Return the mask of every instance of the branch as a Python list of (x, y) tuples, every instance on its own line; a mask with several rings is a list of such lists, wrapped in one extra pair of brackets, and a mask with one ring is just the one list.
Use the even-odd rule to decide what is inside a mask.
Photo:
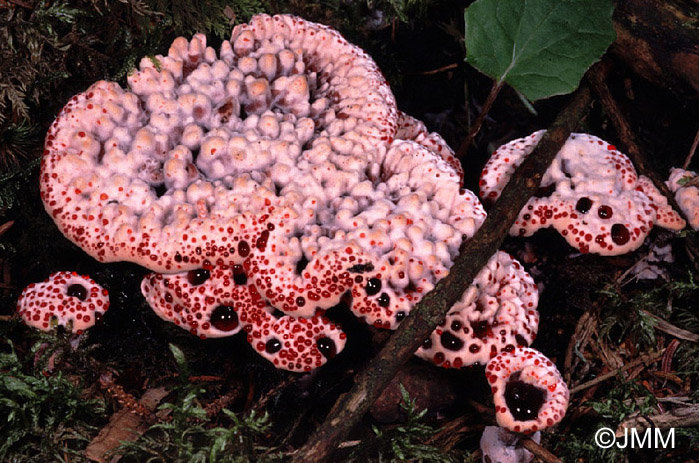
[(689, 101), (696, 100), (699, 89), (699, 29), (696, 24), (696, 3), (687, 1), (649, 0), (615, 0), (616, 6), (613, 17), (617, 38), (610, 48), (610, 53), (632, 69), (637, 74), (661, 87), (686, 97)]
[(622, 367), (601, 375), (591, 380), (570, 389), (570, 394), (571, 396), (581, 391), (605, 381), (608, 379), (615, 377), (619, 374), (640, 365), (651, 364), (661, 359), (664, 353), (664, 349), (659, 352), (648, 354), (626, 364)]
[(463, 160), (468, 152), (469, 149), (479, 131), (495, 100), (504, 85), (504, 81), (494, 81), (489, 94), (481, 110), (473, 124), (466, 138), (462, 143), (455, 154), (458, 159)]
[(437, 283), (434, 289), (425, 295), (399, 327), (382, 349), (357, 376), (353, 388), (339, 398), (326, 418), (304, 446), (298, 450), (291, 463), (322, 462), (328, 461), (334, 451), (347, 434), (361, 419), (402, 364), (408, 360), (444, 317), (452, 305), (461, 298), (464, 291), (493, 254), (497, 251), (518, 214), (538, 187), (546, 170), (570, 134), (587, 114), (591, 100), (590, 91), (583, 85), (553, 123), (534, 151), (517, 170), (486, 219), (473, 238), (464, 243), (448, 275)]
[(545, 463), (564, 463), (558, 457), (534, 441), (530, 438), (523, 438), (520, 442), (522, 447), (531, 452), (535, 456)]
[(677, 408), (665, 413), (647, 416), (637, 416), (624, 420), (618, 427), (616, 431), (617, 438), (623, 435), (625, 429), (634, 428), (642, 430), (651, 427), (655, 427), (661, 429), (670, 429), (680, 427), (693, 427), (699, 425), (699, 405), (695, 404), (689, 404), (689, 405)]

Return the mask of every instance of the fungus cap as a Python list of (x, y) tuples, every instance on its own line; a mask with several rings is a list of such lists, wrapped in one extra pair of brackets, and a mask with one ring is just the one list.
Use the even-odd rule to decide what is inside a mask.
[(673, 168), (670, 173), (670, 177), (666, 183), (675, 196), (675, 199), (689, 221), (689, 225), (695, 230), (699, 230), (699, 187), (696, 182), (697, 173), (693, 171), (677, 168)]
[(127, 91), (112, 82), (101, 81), (68, 101), (47, 133), (40, 180), (42, 200), (63, 234), (101, 262), (130, 260), (155, 271), (168, 272), (198, 268), (205, 259), (237, 263), (222, 239), (231, 235), (259, 235), (263, 228), (244, 228), (252, 220), (263, 224), (274, 223), (290, 235), (310, 225), (322, 209), (332, 213), (327, 203), (335, 197), (344, 195), (365, 178), (364, 172), (377, 168), (396, 130), (397, 111), (392, 93), (374, 62), (360, 49), (350, 44), (333, 29), (288, 15), (275, 16), (257, 15), (248, 24), (238, 25), (217, 54), (202, 35), (174, 40), (167, 56), (142, 59), (138, 70), (129, 76)]
[[(475, 194), (462, 188), (462, 169), (447, 144), (418, 121), (398, 111), (390, 89), (372, 58), (330, 28), (288, 15), (257, 15), (247, 24), (238, 25), (218, 52), (207, 45), (204, 35), (176, 39), (165, 56), (142, 60), (137, 71), (128, 77), (128, 90), (109, 82), (99, 82), (71, 100), (60, 113), (47, 135), (41, 173), (42, 200), (63, 233), (100, 261), (129, 260), (155, 271), (142, 284), (143, 293), (159, 315), (201, 336), (223, 336), (256, 324), (241, 321), (253, 316), (281, 332), (346, 300), (358, 317), (380, 328), (395, 328), (415, 304), (449, 270), (463, 240), (471, 238), (486, 216)], [(200, 286), (188, 300), (187, 272), (203, 272), (236, 288)], [(338, 345), (340, 332), (314, 323)], [(167, 287), (166, 280), (182, 290), (182, 300)], [(281, 313), (278, 323), (267, 317)]]
[(51, 274), (47, 280), (37, 283), (32, 283), (24, 289), (18, 300), (17, 307), (18, 313), (26, 324), (43, 331), (47, 331), (56, 326), (63, 326), (75, 333), (80, 333), (94, 325), (109, 308), (109, 299), (107, 291), (87, 276), (82, 276), (75, 273), (63, 271)]
[(500, 426), (511, 431), (528, 434), (548, 428), (558, 423), (565, 415), (569, 399), (569, 390), (555, 365), (541, 353), (533, 349), (525, 347), (518, 347), (511, 351), (504, 351), (488, 362), (486, 369), (486, 378), (491, 387), (496, 411), (496, 420)]
[[(317, 309), (333, 307), (348, 290), (357, 314), (376, 326), (395, 328), (410, 306), (448, 272), (462, 241), (472, 236), (486, 216), (475, 194), (461, 188), (461, 172), (448, 146), (438, 135), (428, 133), (422, 124), (398, 112), (389, 88), (373, 60), (332, 29), (288, 15), (257, 15), (247, 24), (237, 26), (218, 53), (206, 44), (205, 36), (175, 39), (167, 56), (157, 56), (158, 68), (147, 58), (129, 78), (129, 91), (109, 82), (99, 82), (65, 106), (48, 133), (41, 175), (42, 198), (47, 209), (65, 235), (100, 261), (130, 260), (159, 273), (175, 273), (217, 266), (243, 266), (260, 296), (274, 308), (295, 316), (311, 317)], [(382, 292), (373, 292), (375, 279), (380, 280)]]
[[(543, 177), (539, 191), (528, 201), (510, 230), (512, 236), (529, 236), (541, 228), (554, 227), (570, 245), (582, 251), (608, 255), (623, 254), (634, 250), (640, 246), (654, 225), (674, 230), (682, 229), (685, 223), (647, 177), (638, 176), (629, 159), (612, 145), (592, 135), (573, 133), (568, 139)], [(545, 131), (539, 131), (527, 137), (511, 141), (495, 151), (483, 169), (480, 180), (480, 194), (485, 200), (492, 201), (497, 199), (514, 171), (534, 149)]]
[(416, 352), (419, 357), (444, 367), (458, 368), (478, 363), (484, 364), (501, 352), (514, 350), (518, 346), (529, 346), (534, 340), (538, 329), (539, 315), (536, 309), (538, 304), (538, 290), (532, 278), (517, 261), (505, 252), (498, 251), (481, 270), (463, 296), (449, 311), (444, 321), (431, 335)]
[(271, 362), (278, 368), (298, 372), (304, 372), (320, 367), (343, 350), (346, 337), (340, 327), (321, 315), (306, 317), (294, 317), (274, 309), (265, 302), (252, 284), (248, 286), (247, 276), (242, 266), (218, 266), (214, 268), (204, 268), (176, 274), (149, 274), (143, 278), (141, 288), (146, 300), (158, 316), (202, 338), (230, 336), (245, 331), (247, 340), (259, 354)]

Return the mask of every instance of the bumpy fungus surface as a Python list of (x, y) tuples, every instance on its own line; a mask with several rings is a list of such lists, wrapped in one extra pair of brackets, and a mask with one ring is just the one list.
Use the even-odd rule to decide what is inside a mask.
[(669, 179), (666, 183), (670, 189), (675, 195), (675, 199), (689, 221), (689, 225), (695, 230), (699, 230), (699, 187), (695, 184), (687, 184), (693, 181), (696, 183), (697, 173), (693, 171), (676, 168), (672, 168)]
[(559, 422), (565, 414), (569, 399), (569, 391), (555, 365), (542, 354), (531, 348), (519, 347), (511, 351), (504, 351), (488, 362), (486, 369), (486, 378), (491, 386), (496, 412), (496, 420), (500, 426), (514, 432), (531, 433), (550, 427)]
[(149, 274), (142, 280), (142, 291), (148, 302), (158, 316), (202, 337), (217, 337), (230, 336), (244, 330), (248, 341), (259, 354), (270, 361), (278, 368), (301, 372), (317, 368), (336, 356), (344, 348), (346, 336), (341, 329), (320, 314), (306, 318), (287, 315), (271, 306), (256, 289), (253, 283), (248, 284), (245, 267), (241, 265), (228, 266), (223, 265), (212, 268), (203, 268), (175, 274)]
[[(585, 253), (590, 252), (605, 255), (615, 255), (627, 253), (639, 247), (654, 225), (674, 230), (682, 229), (685, 223), (647, 177), (638, 176), (630, 160), (613, 146), (596, 137), (586, 134), (571, 134), (542, 179), (540, 190), (525, 206), (510, 230), (512, 236), (530, 236), (541, 228), (553, 227), (574, 247)], [(545, 131), (538, 131), (531, 135), (508, 143), (496, 150), (482, 171), (480, 182), (480, 193), (483, 200), (492, 201), (497, 199), (514, 171), (534, 149)]]
[[(462, 169), (441, 137), (429, 133), (423, 124), (398, 111), (391, 91), (372, 59), (332, 29), (288, 15), (257, 15), (249, 23), (237, 26), (218, 52), (207, 45), (204, 35), (176, 39), (167, 55), (142, 60), (138, 70), (129, 76), (126, 90), (111, 82), (98, 82), (65, 105), (47, 135), (41, 173), (41, 194), (46, 208), (65, 235), (101, 262), (130, 260), (157, 272), (143, 282), (144, 293), (159, 314), (202, 336), (218, 336), (238, 329), (270, 326), (277, 337), (283, 325), (290, 328), (345, 299), (358, 316), (377, 326), (394, 329), (415, 303), (447, 273), (462, 241), (472, 236), (486, 216), (475, 194), (462, 188)], [(216, 288), (217, 306), (210, 306), (207, 299), (191, 304), (190, 283), (184, 275), (194, 270), (232, 286)], [(320, 318), (313, 325), (314, 338), (330, 332), (339, 352), (339, 334)], [(233, 327), (233, 318), (259, 317), (260, 323), (242, 323), (234, 329), (218, 329), (214, 322), (222, 317)], [(164, 285), (166, 280), (181, 288), (181, 296)], [(276, 311), (292, 317), (268, 318)]]
[(503, 351), (512, 351), (518, 346), (527, 347), (534, 341), (538, 327), (539, 315), (536, 309), (538, 304), (538, 292), (534, 281), (521, 265), (507, 253), (498, 251), (478, 274), (472, 285), (448, 313), (444, 321), (423, 344), (416, 353), (420, 357), (444, 367), (458, 368), (478, 363), (484, 364)]
[(18, 313), (27, 325), (45, 331), (59, 325), (69, 328), (73, 333), (79, 333), (93, 326), (109, 308), (109, 299), (107, 291), (87, 276), (82, 276), (72, 272), (58, 272), (50, 275), (48, 279), (42, 282), (31, 284), (24, 289), (18, 300), (17, 307)]

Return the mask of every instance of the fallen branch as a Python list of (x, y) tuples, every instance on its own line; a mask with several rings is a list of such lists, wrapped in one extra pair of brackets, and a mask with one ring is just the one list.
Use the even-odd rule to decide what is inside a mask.
[[(102, 463), (119, 461), (120, 457), (110, 458), (110, 453), (125, 442), (133, 442), (143, 435), (149, 426), (145, 418), (135, 413), (130, 408), (123, 408), (111, 416), (109, 423), (101, 429), (99, 433), (89, 444), (84, 452), (90, 461)], [(159, 387), (145, 391), (138, 404), (153, 413), (163, 399), (167, 396), (168, 392), (165, 388)]]
[(642, 430), (651, 427), (655, 427), (661, 429), (665, 429), (687, 427), (691, 427), (699, 425), (699, 404), (693, 404), (686, 406), (682, 406), (671, 410), (665, 413), (652, 415), (641, 415), (626, 419), (619, 425), (616, 431), (617, 438), (624, 434), (624, 430), (634, 428)]
[(697, 343), (699, 340), (699, 335), (687, 330), (680, 328), (645, 310), (641, 310), (642, 314), (653, 319), (655, 323), (655, 328), (679, 339)]
[(564, 463), (558, 457), (531, 439), (529, 438), (524, 438), (520, 440), (520, 445), (526, 449), (542, 461), (546, 463)]
[(571, 395), (598, 384), (616, 376), (620, 373), (624, 372), (642, 364), (649, 363), (653, 363), (661, 359), (664, 353), (664, 349), (661, 351), (645, 355), (637, 359), (626, 364), (622, 367), (601, 375), (594, 379), (586, 382), (575, 387), (569, 390)]
[(689, 100), (696, 99), (699, 88), (699, 29), (696, 25), (696, 2), (688, 1), (644, 0), (616, 0), (613, 18), (617, 37), (609, 51), (612, 56), (620, 60), (637, 74), (661, 87), (683, 96)]
[(448, 275), (437, 283), (434, 289), (425, 295), (415, 307), (382, 349), (356, 377), (354, 387), (339, 398), (326, 418), (304, 446), (298, 450), (291, 463), (326, 462), (351, 429), (356, 425), (392, 378), (400, 366), (412, 356), (414, 352), (444, 318), (451, 306), (460, 299), (464, 291), (493, 254), (497, 251), (520, 211), (538, 187), (546, 170), (570, 134), (587, 114), (591, 100), (589, 89), (584, 85), (576, 93), (551, 126), (534, 151), (517, 170), (486, 219), (473, 238), (462, 244), (461, 251)]
[(682, 167), (683, 169), (687, 170), (699, 145), (699, 129), (696, 134), (687, 156), (686, 157)]

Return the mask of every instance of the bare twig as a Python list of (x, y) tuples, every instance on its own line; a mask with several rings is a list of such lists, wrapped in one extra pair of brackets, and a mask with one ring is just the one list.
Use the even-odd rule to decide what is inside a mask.
[(451, 306), (462, 297), (463, 292), (471, 283), (482, 267), (498, 249), (519, 212), (539, 186), (543, 175), (564, 142), (588, 112), (591, 96), (587, 87), (583, 86), (575, 94), (570, 102), (551, 126), (534, 151), (519, 167), (474, 237), (464, 243), (448, 275), (437, 283), (434, 289), (424, 296), (401, 324), (382, 349), (356, 377), (354, 387), (339, 398), (325, 420), (317, 429), (306, 444), (298, 450), (291, 463), (322, 462), (328, 461), (334, 451), (347, 434), (360, 420), (403, 363), (408, 360), (444, 317)]
[(661, 350), (661, 351), (645, 355), (637, 359), (626, 364), (620, 368), (601, 375), (594, 379), (586, 382), (575, 387), (570, 390), (571, 395), (575, 394), (581, 391), (605, 381), (616, 376), (620, 373), (624, 372), (643, 364), (651, 364), (662, 358), (665, 349)]
[(479, 114), (473, 124), (466, 138), (457, 151), (455, 156), (459, 159), (463, 159), (466, 155), (475, 137), (478, 133), (497, 96), (504, 85), (504, 81), (494, 81), (492, 88)]
[(671, 410), (665, 413), (648, 416), (637, 416), (624, 420), (619, 426), (616, 431), (617, 437), (623, 435), (624, 429), (636, 428), (643, 429), (653, 426), (661, 429), (665, 429), (683, 427), (690, 427), (699, 425), (699, 404), (692, 404), (687, 406), (682, 406)]
[(592, 335), (595, 331), (598, 319), (595, 311), (585, 311), (578, 321), (573, 335), (570, 340), (566, 353), (564, 364), (564, 372), (566, 383), (571, 385), (572, 372), (574, 369), (574, 357), (577, 358), (579, 352), (584, 350), (590, 340)]
[(432, 75), (440, 73), (449, 70), (458, 68), (459, 65), (457, 63), (453, 63), (448, 65), (437, 68), (432, 70), (415, 73), (415, 75)]
[(672, 359), (676, 351), (680, 344), (677, 339), (673, 339), (668, 345), (662, 359), (661, 364), (661, 371), (667, 372), (671, 371)]
[(522, 446), (542, 461), (546, 463), (564, 463), (558, 457), (534, 441), (530, 438), (524, 438), (519, 441)]
[(10, 221), (4, 223), (0, 225), (0, 236), (1, 236), (5, 233), (13, 226), (14, 222), (15, 221), (10, 220)]
[(655, 323), (655, 328), (679, 339), (695, 342), (699, 342), (699, 335), (680, 328), (645, 310), (641, 310), (642, 314), (653, 319)]
[(696, 134), (688, 154), (683, 164), (682, 168), (686, 170), (689, 166), (696, 151), (699, 144), (699, 129)]

